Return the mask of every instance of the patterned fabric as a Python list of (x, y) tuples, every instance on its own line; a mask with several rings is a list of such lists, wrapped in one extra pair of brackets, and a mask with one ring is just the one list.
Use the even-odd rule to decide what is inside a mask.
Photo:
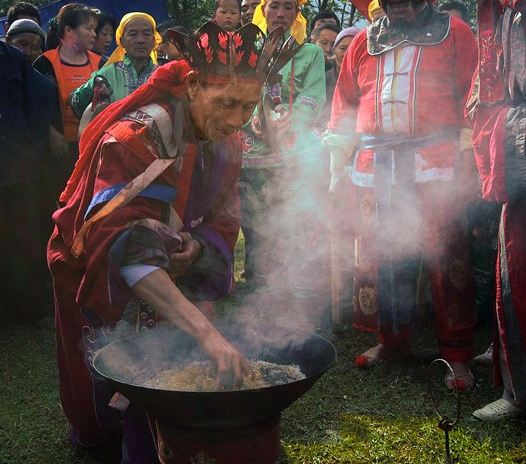
[(130, 59), (126, 55), (124, 59), (125, 60), (105, 66), (101, 69), (93, 72), (87, 82), (71, 93), (71, 106), (76, 116), (80, 118), (85, 110), (92, 101), (94, 92), (94, 78), (97, 76), (102, 76), (106, 78), (110, 85), (112, 93), (110, 97), (110, 102), (115, 102), (129, 95), (146, 82), (150, 76), (157, 67), (150, 59), (145, 67), (139, 73)]
[(514, 200), (524, 200), (526, 196), (526, 154), (525, 150), (526, 138), (526, 104), (523, 102), (520, 106), (510, 108), (507, 114), (506, 121), (506, 139), (505, 143), (506, 157), (506, 189), (510, 198)]
[(153, 117), (142, 110), (138, 109), (132, 111), (122, 118), (124, 120), (129, 120), (138, 122), (149, 127), (151, 137), (155, 144), (157, 150), (161, 158), (168, 158), (168, 154), (165, 146), (163, 142), (162, 137), (157, 124)]
[(524, 101), (526, 93), (526, 35), (524, 29), (525, 21), (522, 14), (507, 7), (502, 18), (501, 38), (503, 49), (502, 60), (499, 62), (501, 74), (507, 78), (505, 82), (510, 98), (513, 103)]
[(143, 85), (157, 66), (150, 61), (148, 63), (139, 73), (127, 56), (122, 62), (115, 63), (116, 69), (122, 72), (124, 80), (123, 85), (127, 94), (129, 94), (136, 90), (139, 86)]
[(138, 332), (153, 328), (157, 325), (158, 315), (154, 309), (139, 298), (132, 298), (124, 310), (122, 320), (128, 322)]
[(497, 34), (497, 30), (499, 19), (503, 13), (503, 9), (499, 2), (494, 0), (483, 0), (479, 2), (478, 13), (478, 31), (479, 53), (479, 64), (478, 71), (475, 76), (472, 95), (468, 103), (468, 111), (471, 117), (473, 116), (473, 111), (479, 103), (487, 105), (493, 105), (504, 98), (504, 88), (501, 75), (498, 69), (498, 63), (502, 55), (502, 44), (498, 39)]
[(362, 331), (379, 332), (381, 342), (391, 343), (408, 339), (414, 328), (415, 320), (417, 285), (421, 255), (429, 273), (441, 355), (450, 361), (467, 362), (471, 356), (472, 333), (474, 325), (473, 287), (470, 277), (470, 261), (467, 232), (464, 224), (455, 217), (455, 198), (449, 185), (438, 186), (424, 184), (415, 186), (412, 203), (407, 204), (407, 197), (394, 187), (392, 193), (393, 203), (389, 209), (393, 215), (389, 218), (385, 209), (385, 200), (379, 201), (374, 189), (351, 186), (348, 196), (352, 198), (350, 223), (356, 236), (352, 325)]
[[(310, 156), (318, 156), (321, 149), (321, 139), (314, 133), (314, 126), (321, 116), (326, 96), (323, 52), (320, 48), (312, 44), (305, 44), (290, 62), (286, 64), (280, 72), (281, 78), (280, 83), (263, 89), (263, 98), (267, 95), (268, 104), (275, 106), (280, 104), (290, 111), (291, 120), (290, 135), (287, 139), (287, 146), (282, 142), (269, 141), (272, 135), (260, 139), (253, 131), (250, 123), (246, 124), (242, 132), (243, 168), (258, 169), (268, 169), (285, 166), (294, 159), (299, 159)], [(288, 107), (292, 101), (292, 108)], [(257, 108), (254, 115), (258, 114)]]

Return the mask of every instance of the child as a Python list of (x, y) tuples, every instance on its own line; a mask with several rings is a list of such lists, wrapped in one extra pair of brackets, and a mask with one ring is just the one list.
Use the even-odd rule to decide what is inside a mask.
[(216, 9), (215, 13), (214, 20), (217, 24), (225, 30), (229, 32), (233, 32), (239, 27), (241, 18), (241, 11), (240, 4), (239, 0), (216, 0)]
[(174, 20), (170, 19), (163, 22), (157, 26), (157, 30), (162, 38), (162, 43), (157, 47), (158, 59), (158, 64), (162, 65), (168, 62), (183, 59), (182, 55), (176, 45), (171, 42), (168, 37), (167, 30), (172, 29), (188, 35), (188, 32), (183, 26), (178, 26)]

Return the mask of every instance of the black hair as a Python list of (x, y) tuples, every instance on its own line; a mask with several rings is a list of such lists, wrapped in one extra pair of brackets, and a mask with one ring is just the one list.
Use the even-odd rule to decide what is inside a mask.
[(464, 22), (469, 24), (469, 10), (467, 6), (463, 3), (459, 1), (455, 0), (450, 0), (440, 5), (438, 8), (439, 11), (444, 12), (455, 10), (460, 11), (461, 17)]
[(330, 30), (338, 34), (341, 32), (341, 29), (337, 26), (333, 24), (329, 23), (327, 24), (323, 24), (316, 29), (312, 31), (311, 37), (314, 41), (315, 40), (319, 37), (320, 33), (324, 30)]
[(168, 39), (167, 34), (168, 29), (172, 29), (184, 34), (189, 35), (189, 31), (185, 27), (178, 25), (174, 19), (169, 19), (164, 21), (157, 25), (157, 31), (162, 37), (164, 43), (166, 43)]
[(115, 18), (112, 16), (102, 11), (98, 10), (97, 12), (96, 10), (97, 18), (97, 26), (95, 30), (95, 31), (97, 35), (98, 36), (102, 29), (108, 24), (112, 27), (114, 32), (115, 32), (117, 28), (117, 24)]
[[(213, 11), (217, 11), (217, 10), (220, 6), (220, 4), (222, 0), (215, 0), (215, 10)], [(236, 4), (237, 2), (239, 12), (241, 13), (241, 0), (236, 0)]]
[(30, 3), (21, 1), (14, 4), (9, 8), (7, 13), (6, 22), (10, 25), (22, 16), (28, 16), (32, 17), (37, 18), (37, 23), (41, 26), (41, 20), (40, 13), (37, 7)]
[(337, 24), (338, 28), (341, 28), (341, 24), (340, 21), (337, 16), (333, 11), (327, 10), (320, 10), (314, 17), (311, 24), (311, 30), (312, 32), (315, 28), (316, 22), (320, 20), (321, 19), (326, 19), (330, 18), (335, 19)]
[(56, 17), (49, 22), (48, 32), (46, 42), (46, 46), (48, 50), (56, 48), (60, 45), (60, 40), (64, 37), (65, 28), (69, 26), (71, 29), (76, 29), (86, 22), (91, 18), (97, 19), (97, 15), (95, 11), (82, 4), (76, 3), (71, 3), (63, 6), (59, 11)]

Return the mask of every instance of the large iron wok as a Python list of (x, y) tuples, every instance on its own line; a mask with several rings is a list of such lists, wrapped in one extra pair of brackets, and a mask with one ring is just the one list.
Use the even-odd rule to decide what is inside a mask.
[(194, 360), (205, 359), (192, 338), (172, 328), (147, 330), (138, 335), (122, 338), (107, 345), (98, 351), (93, 361), (94, 369), (130, 400), (157, 418), (178, 427), (216, 429), (237, 428), (257, 423), (277, 415), (307, 391), (332, 364), (336, 357), (336, 350), (330, 342), (315, 334), (275, 327), (252, 330), (229, 327), (220, 330), (248, 359), (262, 360), (280, 364), (297, 364), (305, 375), (305, 379), (286, 384), (251, 390), (204, 392), (182, 392), (147, 388), (136, 381), (138, 372), (154, 373), (169, 367)]

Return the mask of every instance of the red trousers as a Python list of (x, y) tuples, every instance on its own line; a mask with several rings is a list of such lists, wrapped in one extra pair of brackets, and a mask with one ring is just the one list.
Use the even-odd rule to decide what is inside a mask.
[[(353, 311), (353, 326), (361, 330), (378, 331), (380, 340), (383, 344), (400, 344), (408, 341), (413, 330), (418, 276), (421, 257), (426, 265), (430, 278), (433, 305), (435, 313), (439, 348), (442, 357), (451, 362), (468, 362), (472, 355), (472, 341), (475, 318), (473, 285), (471, 279), (469, 246), (467, 230), (464, 219), (465, 211), (450, 182), (430, 182), (416, 185), (414, 195), (409, 199), (394, 194), (393, 203), (397, 204), (394, 219), (388, 224), (378, 224), (375, 189), (350, 186), (351, 209), (349, 230), (355, 235), (355, 257)], [(387, 290), (383, 289), (381, 297), (378, 289), (379, 273), (389, 274), (394, 268), (403, 277)], [(395, 323), (384, 303), (392, 298), (388, 293), (396, 293), (402, 310)]]

